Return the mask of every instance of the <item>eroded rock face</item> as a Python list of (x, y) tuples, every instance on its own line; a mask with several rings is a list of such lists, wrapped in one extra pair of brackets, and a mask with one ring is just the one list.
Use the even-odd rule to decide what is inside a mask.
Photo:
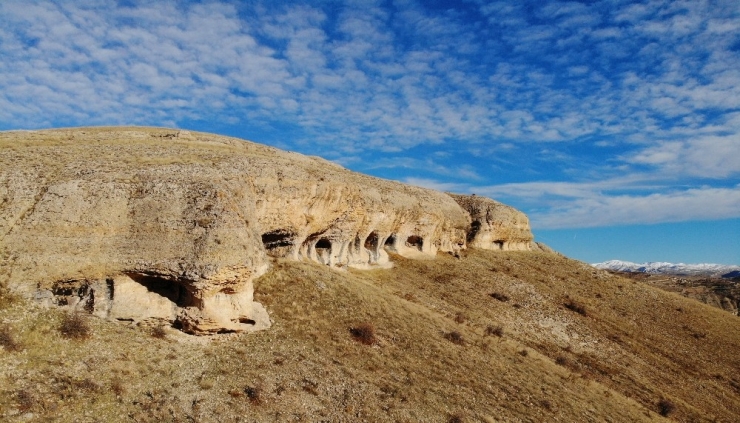
[(449, 194), (462, 208), (468, 212), (471, 218), (471, 227), (467, 237), (467, 245), (477, 248), (491, 250), (516, 251), (529, 251), (540, 248), (533, 245), (533, 237), (527, 216), (523, 213), (511, 207), (491, 199), (474, 195), (467, 195)]
[(472, 221), (479, 228), (469, 243), (486, 249), (501, 243), (501, 249), (529, 249), (530, 235), (526, 216), (500, 203), (476, 197), (455, 196), (354, 173), (327, 161), (227, 137), (155, 128), (81, 128), (77, 129), (0, 133), (0, 283), (45, 303), (86, 310), (102, 317), (144, 323), (169, 323), (195, 334), (262, 329), (271, 325), (265, 309), (253, 299), (253, 281), (268, 269), (269, 256), (311, 260), (338, 268), (389, 266), (388, 250), (407, 257), (434, 257), (437, 252), (454, 252), (465, 247)]

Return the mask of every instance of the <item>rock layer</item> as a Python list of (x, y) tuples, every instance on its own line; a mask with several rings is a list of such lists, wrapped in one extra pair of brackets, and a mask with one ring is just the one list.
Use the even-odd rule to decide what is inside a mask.
[(502, 242), (501, 249), (527, 249), (532, 238), (525, 215), (501, 204), (481, 197), (450, 196), (440, 192), (357, 174), (327, 161), (227, 137), (157, 128), (83, 128), (58, 130), (3, 132), (0, 140), (0, 282), (41, 302), (86, 310), (102, 317), (145, 323), (169, 323), (195, 334), (262, 329), (271, 325), (265, 309), (253, 300), (253, 280), (267, 270), (270, 256), (312, 260), (338, 268), (389, 266), (388, 251), (409, 257), (434, 257), (437, 252), (456, 252), (467, 243), (485, 249)]

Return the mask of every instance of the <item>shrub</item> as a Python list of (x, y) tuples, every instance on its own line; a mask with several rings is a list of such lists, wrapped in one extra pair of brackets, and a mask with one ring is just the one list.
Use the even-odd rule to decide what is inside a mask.
[(569, 363), (569, 360), (564, 356), (559, 356), (555, 359), (555, 363), (562, 366), (567, 367)]
[(156, 326), (151, 329), (151, 336), (152, 336), (159, 339), (164, 339), (166, 336), (166, 332), (163, 326)]
[(529, 353), (528, 354), (528, 350), (524, 349), (520, 351), (519, 350), (519, 355), (521, 355), (523, 357), (527, 357)]
[(455, 322), (460, 324), (463, 323), (467, 320), (467, 316), (464, 313), (458, 312), (455, 317), (454, 320)]
[(464, 421), (464, 416), (460, 413), (456, 413), (452, 415), (451, 415), (448, 420), (448, 423), (463, 423)]
[(19, 351), (22, 349), (20, 344), (16, 341), (11, 332), (9, 327), (5, 326), (0, 329), (0, 346), (4, 348), (5, 350), (10, 352), (15, 351)]
[(374, 345), (377, 341), (375, 334), (375, 330), (374, 326), (370, 323), (363, 323), (349, 329), (351, 334), (358, 342), (367, 345)]
[(86, 320), (78, 314), (67, 314), (62, 320), (59, 330), (65, 338), (76, 339), (82, 339), (87, 338), (90, 334), (90, 328)]
[(111, 389), (112, 391), (115, 395), (120, 397), (125, 391), (125, 386), (123, 382), (120, 378), (116, 377), (111, 382)]
[(488, 326), (486, 329), (486, 335), (490, 336), (494, 336), (501, 337), (504, 335), (504, 331), (502, 326), (498, 325), (499, 326)]
[(456, 331), (452, 331), (444, 334), (444, 337), (448, 340), (458, 345), (462, 345), (464, 344), (464, 340), (463, 335)]
[(16, 398), (18, 406), (19, 411), (24, 413), (33, 409), (36, 402), (36, 399), (33, 394), (26, 390), (21, 390), (16, 393)]
[(17, 302), (18, 298), (13, 294), (4, 286), (0, 285), (0, 309), (5, 309), (9, 307), (16, 302)]
[(573, 300), (568, 300), (568, 301), (564, 303), (564, 307), (583, 316), (587, 316), (587, 310), (586, 312), (585, 306)]
[(499, 301), (504, 302), (508, 302), (510, 299), (507, 295), (496, 292), (489, 294), (491, 297)]
[(664, 398), (657, 403), (659, 414), (662, 416), (666, 417), (670, 414), (675, 410), (675, 404), (669, 400)]
[(257, 386), (253, 387), (249, 386), (243, 390), (246, 396), (250, 402), (256, 405), (261, 404), (262, 400), (261, 396), (262, 394), (262, 389)]

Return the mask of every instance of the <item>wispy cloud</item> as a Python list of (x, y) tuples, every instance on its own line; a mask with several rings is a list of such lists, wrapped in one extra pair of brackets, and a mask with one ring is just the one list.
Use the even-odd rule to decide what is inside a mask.
[(733, 214), (722, 207), (683, 207), (684, 215), (632, 213), (625, 204), (652, 201), (663, 204), (709, 200), (724, 193), (731, 200), (740, 177), (740, 162), (734, 159), (740, 149), (740, 4), (736, 1), (649, 0), (644, 2), (497, 2), (473, 0), (440, 10), (416, 0), (387, 3), (331, 0), (316, 2), (118, 2), (111, 0), (50, 2), (0, 1), (0, 128), (112, 124), (230, 126), (248, 138), (253, 128), (283, 146), (325, 156), (383, 176), (403, 168), (406, 180), (442, 187), (467, 188), (507, 198), (532, 212), (534, 221), (549, 226), (633, 221), (632, 215), (648, 221), (709, 218)]

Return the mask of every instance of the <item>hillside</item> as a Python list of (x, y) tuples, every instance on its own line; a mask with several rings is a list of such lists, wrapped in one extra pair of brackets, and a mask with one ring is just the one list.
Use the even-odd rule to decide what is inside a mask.
[[(167, 328), (164, 338), (151, 337), (150, 330), (87, 317), (91, 335), (84, 339), (64, 338), (58, 328), (65, 314), (55, 309), (41, 309), (22, 300), (4, 301), (0, 315), (6, 340), (12, 338), (20, 351), (8, 351), (0, 357), (2, 417), (11, 421), (44, 420), (61, 421), (501, 421), (660, 421), (660, 400), (668, 417), (683, 421), (733, 421), (740, 412), (740, 380), (738, 376), (740, 337), (736, 317), (688, 299), (592, 269), (585, 265), (554, 254), (471, 250), (460, 259), (441, 253), (436, 260), (410, 260), (393, 255), (394, 269), (337, 271), (314, 263), (278, 260), (256, 283), (256, 298), (266, 306), (274, 322), (271, 330), (198, 339)], [(349, 331), (366, 321), (374, 326), (377, 341), (373, 346), (357, 342)]]
[(421, 422), (662, 421), (735, 421), (740, 412), (740, 333), (736, 316), (665, 291), (571, 260), (534, 243), (526, 215), (510, 207), (483, 197), (451, 195), (358, 174), (322, 160), (230, 138), (159, 128), (79, 128), (62, 130), (0, 133), (0, 364), (0, 420), (80, 422), (239, 421)]

